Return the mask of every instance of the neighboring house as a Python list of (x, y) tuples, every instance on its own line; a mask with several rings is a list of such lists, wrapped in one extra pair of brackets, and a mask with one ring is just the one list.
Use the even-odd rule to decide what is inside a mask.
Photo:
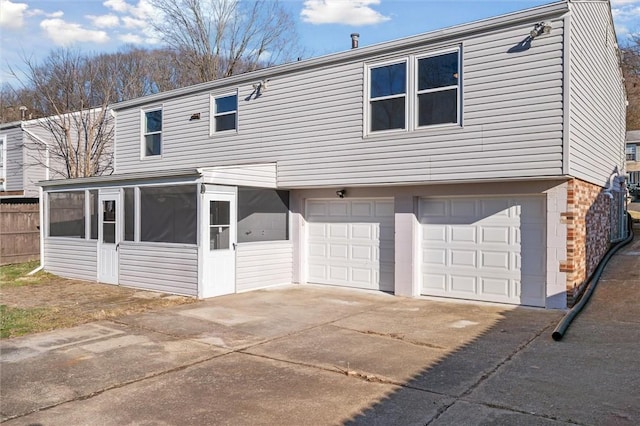
[(59, 275), (206, 298), (286, 283), (312, 283), (388, 291), (405, 296), (437, 296), (565, 309), (622, 229), (623, 175), (626, 101), (609, 2), (562, 2), (363, 48), (279, 66), (124, 102), (113, 106), (116, 117), (115, 173), (109, 176), (45, 182), (44, 267)]
[(35, 183), (56, 176), (48, 173), (46, 165), (46, 158), (39, 146), (39, 141), (32, 139), (25, 130), (32, 126), (35, 120), (8, 123), (0, 124), (0, 148), (2, 160), (0, 179), (2, 183), (0, 190), (0, 199), (11, 198), (33, 200), (37, 200), (39, 196), (39, 189)]
[(626, 132), (626, 169), (628, 176), (628, 182), (630, 189), (635, 192), (640, 189), (640, 129)]

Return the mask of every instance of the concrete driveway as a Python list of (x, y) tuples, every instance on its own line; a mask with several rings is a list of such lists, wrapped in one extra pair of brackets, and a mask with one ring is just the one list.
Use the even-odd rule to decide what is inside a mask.
[(228, 296), (157, 312), (134, 315), (117, 322), (97, 322), (70, 329), (2, 341), (1, 390), (1, 414), (7, 425), (241, 424), (354, 424), (428, 424), (439, 425), (462, 424), (640, 424), (640, 415), (640, 265), (640, 244), (636, 243), (614, 258), (592, 301), (561, 342), (552, 341), (550, 334), (563, 312), (421, 299), (406, 299), (378, 293), (314, 286), (291, 286)]

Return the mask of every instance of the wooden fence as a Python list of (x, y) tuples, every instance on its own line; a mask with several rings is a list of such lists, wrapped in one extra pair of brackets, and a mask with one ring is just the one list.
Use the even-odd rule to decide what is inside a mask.
[(40, 254), (39, 223), (39, 203), (8, 203), (3, 200), (0, 204), (0, 265), (25, 262), (38, 259)]

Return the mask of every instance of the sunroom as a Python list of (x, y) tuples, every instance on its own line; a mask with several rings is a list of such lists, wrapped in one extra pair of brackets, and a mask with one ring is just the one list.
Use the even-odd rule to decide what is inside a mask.
[(291, 282), (293, 257), (290, 223), (289, 192), (276, 189), (275, 164), (256, 164), (247, 166), (176, 170), (166, 172), (138, 173), (42, 182), (43, 224), (41, 228), (43, 266), (48, 271), (63, 276), (164, 292), (205, 298)]

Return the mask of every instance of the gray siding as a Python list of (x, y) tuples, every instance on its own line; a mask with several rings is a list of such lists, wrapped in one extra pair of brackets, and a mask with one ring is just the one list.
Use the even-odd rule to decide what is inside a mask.
[(119, 249), (119, 281), (121, 285), (168, 293), (192, 296), (197, 296), (198, 284), (198, 251), (196, 247), (156, 243), (139, 243), (121, 242)]
[[(510, 49), (522, 42), (539, 19), (463, 38), (458, 37), (408, 50), (304, 70), (272, 77), (267, 90), (258, 98), (251, 97), (253, 81), (249, 75), (245, 84), (168, 99), (162, 104), (164, 112), (162, 158), (140, 159), (141, 132), (140, 107), (118, 110), (116, 173), (180, 167), (204, 167), (240, 164), (278, 162), (278, 186), (290, 187), (426, 182), (488, 178), (550, 176), (562, 174), (563, 98), (563, 19), (554, 19), (551, 35), (538, 37), (529, 49), (509, 54)], [(429, 52), (462, 45), (462, 95), (463, 125), (427, 128), (413, 131), (364, 136), (365, 64)], [(239, 88), (238, 134), (209, 136), (210, 95), (225, 94)], [(193, 113), (201, 113), (202, 120), (188, 120)]]
[(616, 48), (616, 38), (609, 16), (609, 2), (588, 2), (586, 3), (571, 3), (570, 46), (570, 115), (569, 130), (570, 156), (569, 171), (571, 175), (592, 183), (604, 186), (615, 166), (621, 171), (624, 159), (625, 97)]
[(224, 185), (259, 187), (276, 188), (277, 184), (276, 177), (276, 163), (270, 164), (254, 164), (242, 166), (223, 166), (205, 170), (203, 174), (205, 183), (210, 182), (215, 184)]
[(24, 185), (23, 174), (23, 154), (22, 131), (20, 127), (14, 127), (0, 130), (0, 135), (7, 135), (6, 141), (7, 145), (6, 151), (6, 171), (5, 175), (6, 181), (6, 191), (18, 191), (22, 190)]
[(293, 248), (291, 241), (279, 241), (277, 242), (245, 243), (239, 244), (237, 248), (236, 267), (236, 291), (240, 292), (252, 289), (284, 284), (288, 284), (292, 283)]
[(97, 281), (97, 241), (93, 240), (89, 240), (68, 238), (45, 238), (45, 270), (54, 274), (67, 278), (72, 278), (93, 281)]

